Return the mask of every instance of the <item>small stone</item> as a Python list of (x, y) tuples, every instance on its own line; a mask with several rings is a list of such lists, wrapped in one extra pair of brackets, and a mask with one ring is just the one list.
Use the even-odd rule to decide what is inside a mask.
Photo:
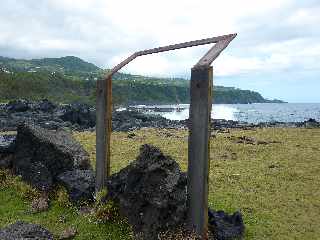
[(208, 213), (208, 219), (209, 229), (213, 234), (216, 240), (242, 239), (244, 234), (245, 227), (243, 221), (242, 214), (239, 212), (235, 212), (234, 214), (230, 215), (227, 214), (223, 211), (215, 211), (209, 208)]
[(265, 141), (261, 140), (259, 140), (255, 143), (258, 145), (266, 145), (270, 143), (270, 142)]
[(275, 164), (270, 164), (268, 167), (271, 169), (280, 167), (278, 163), (273, 163)]
[(79, 210), (78, 211), (79, 214), (82, 215), (88, 215), (92, 213), (93, 209), (91, 207), (87, 206), (80, 206)]
[(49, 207), (48, 198), (46, 197), (41, 197), (37, 199), (34, 199), (32, 203), (31, 204), (31, 212), (35, 213), (47, 211)]
[(174, 137), (174, 134), (173, 134), (169, 132), (165, 132), (164, 135), (165, 137), (169, 138)]
[(65, 216), (64, 215), (60, 215), (58, 219), (58, 222), (62, 223), (66, 223), (66, 221), (67, 221)]
[(133, 138), (137, 135), (134, 133), (129, 133), (127, 137), (128, 138)]
[(216, 138), (217, 132), (215, 131), (211, 131), (210, 136), (210, 138)]
[(72, 239), (76, 236), (77, 232), (75, 228), (71, 227), (68, 227), (68, 228), (64, 230), (61, 234), (59, 239), (61, 240)]

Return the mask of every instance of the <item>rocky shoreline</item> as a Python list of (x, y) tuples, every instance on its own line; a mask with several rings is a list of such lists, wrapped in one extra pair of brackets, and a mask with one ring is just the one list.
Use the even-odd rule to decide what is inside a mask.
[[(17, 100), (4, 104), (0, 105), (0, 131), (16, 131), (18, 125), (24, 122), (35, 123), (44, 128), (52, 130), (63, 129), (67, 129), (77, 131), (95, 131), (95, 118), (96, 112), (95, 108), (85, 104), (57, 105), (45, 99), (44, 100), (33, 102), (25, 100)], [(181, 129), (188, 127), (188, 120), (179, 121), (175, 120), (169, 120), (159, 115), (154, 115), (132, 110), (127, 110), (123, 111), (114, 111), (112, 125), (113, 131), (130, 131), (145, 128), (166, 128)], [(313, 119), (302, 122), (267, 122), (255, 124), (230, 120), (218, 119), (212, 120), (212, 129), (217, 130), (232, 128), (247, 129), (273, 127), (320, 127), (320, 123)]]

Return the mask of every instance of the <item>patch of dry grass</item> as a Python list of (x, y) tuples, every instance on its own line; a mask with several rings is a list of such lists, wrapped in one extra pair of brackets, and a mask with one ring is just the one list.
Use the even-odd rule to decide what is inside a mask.
[[(320, 129), (291, 129), (270, 128), (253, 130), (232, 130), (228, 133), (221, 133), (211, 139), (210, 148), (210, 185), (209, 204), (211, 208), (224, 210), (231, 212), (240, 209), (244, 216), (246, 227), (246, 239), (269, 239), (273, 240), (284, 239), (319, 239), (320, 232)], [(89, 216), (79, 214), (78, 210), (69, 204), (62, 189), (58, 190), (50, 202), (49, 211), (29, 215), (27, 211), (33, 199), (38, 197), (39, 193), (23, 182), (19, 177), (11, 175), (8, 171), (0, 170), (0, 228), (18, 220), (23, 220), (40, 224), (46, 227), (57, 236), (68, 226), (76, 227), (78, 234), (75, 239), (132, 239), (132, 234), (127, 224), (111, 223), (98, 224)], [(113, 174), (128, 165), (138, 155), (140, 145), (147, 143), (160, 147), (163, 152), (172, 156), (181, 166), (182, 170), (187, 171), (187, 156), (188, 132), (184, 130), (152, 129), (144, 129), (134, 132), (134, 136), (128, 137), (128, 133), (113, 133), (111, 151), (112, 157), (111, 170)], [(90, 154), (94, 166), (95, 160), (95, 134), (87, 132), (73, 134)], [(259, 141), (274, 141), (280, 143), (275, 143), (256, 145), (241, 143), (236, 143), (235, 139), (242, 136), (251, 137)]]
[[(232, 130), (228, 133), (222, 133), (211, 139), (210, 150), (210, 185), (209, 204), (211, 208), (226, 210), (230, 212), (240, 209), (243, 214), (247, 229), (246, 234), (246, 239), (318, 239), (320, 234), (320, 129), (286, 128), (267, 128), (269, 129), (245, 130)], [(128, 138), (128, 133), (112, 133), (111, 159), (111, 173), (117, 172), (137, 156), (140, 145), (147, 143), (160, 147), (163, 152), (172, 156), (180, 165), (183, 170), (187, 170), (187, 130), (170, 130), (144, 129), (134, 132), (134, 138)], [(84, 145), (91, 155), (93, 165), (95, 160), (95, 133), (75, 133), (76, 138)], [(264, 145), (253, 145), (241, 143), (235, 143), (233, 139), (242, 136), (252, 137), (261, 141), (276, 141), (281, 143), (272, 143)]]

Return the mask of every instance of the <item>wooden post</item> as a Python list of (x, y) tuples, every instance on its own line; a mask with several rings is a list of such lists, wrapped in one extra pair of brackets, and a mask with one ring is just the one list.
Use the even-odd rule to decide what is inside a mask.
[(107, 96), (106, 109), (106, 153), (106, 177), (109, 178), (110, 174), (110, 158), (111, 160), (110, 153), (111, 140), (112, 124), (112, 77), (110, 76), (106, 81)]
[(209, 166), (209, 137), (212, 102), (212, 67), (208, 66), (206, 67), (194, 67), (191, 72), (190, 101), (189, 124), (188, 169), (188, 221), (189, 227), (202, 237), (202, 239), (207, 239), (208, 223), (208, 188)]
[(110, 176), (110, 140), (112, 128), (112, 78), (110, 77), (105, 80), (98, 80), (97, 83), (96, 109), (96, 182), (95, 187), (96, 193), (100, 191), (105, 188), (105, 182), (106, 178)]

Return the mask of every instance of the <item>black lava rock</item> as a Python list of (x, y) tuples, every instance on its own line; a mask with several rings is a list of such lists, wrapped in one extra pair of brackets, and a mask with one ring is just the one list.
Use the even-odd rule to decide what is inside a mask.
[(211, 230), (216, 240), (229, 240), (242, 239), (243, 237), (244, 232), (245, 228), (243, 221), (242, 214), (239, 212), (235, 212), (234, 214), (230, 215), (227, 214), (223, 211), (216, 211), (209, 209), (208, 214), (208, 220), (209, 230)]
[(39, 240), (53, 240), (53, 235), (47, 230), (39, 225), (27, 223), (25, 222), (19, 221), (14, 224), (8, 226), (2, 229), (0, 229), (0, 239), (3, 240), (32, 240), (30, 239)]
[(14, 152), (15, 150), (15, 143), (16, 135), (0, 135), (0, 154), (10, 154)]
[(0, 135), (0, 168), (11, 168), (12, 166), (12, 161), (13, 157), (12, 154), (14, 153), (15, 149), (15, 143), (16, 135)]
[(72, 171), (68, 171), (61, 174), (57, 177), (58, 181), (64, 186), (65, 186), (69, 194), (70, 198), (71, 201), (76, 202), (83, 200), (93, 200), (95, 188), (95, 178), (94, 174), (92, 170), (74, 170)]
[(8, 169), (12, 167), (12, 161), (13, 157), (12, 154), (1, 154), (0, 152), (0, 168)]
[(186, 126), (184, 121), (175, 121), (169, 120), (159, 115), (149, 114), (145, 114), (137, 111), (127, 110), (126, 111), (114, 112), (112, 118), (112, 127), (113, 131), (130, 131), (142, 128), (142, 127), (157, 128), (183, 128)]
[(135, 232), (140, 234), (144, 239), (156, 239), (159, 232), (163, 230), (177, 227), (185, 221), (186, 209), (186, 175), (182, 173), (177, 163), (170, 157), (164, 155), (158, 148), (148, 145), (143, 145), (140, 149), (140, 154), (135, 161), (118, 173), (111, 176), (107, 183), (109, 197), (119, 204), (120, 210), (128, 219), (130, 224), (132, 224)]
[(7, 131), (16, 131), (18, 126), (24, 122), (32, 122), (44, 128), (52, 130), (68, 128), (74, 130), (85, 130), (93, 128), (95, 125), (95, 109), (83, 104), (61, 105), (57, 105), (44, 98), (43, 100), (35, 102), (31, 102), (24, 100), (20, 100), (12, 101), (7, 104), (0, 104), (0, 130)]
[[(7, 131), (16, 131), (18, 125), (26, 121), (31, 121), (44, 128), (54, 130), (67, 128), (78, 131), (89, 130), (94, 130), (96, 120), (95, 117), (95, 108), (85, 104), (77, 103), (69, 105), (57, 105), (45, 99), (37, 102), (31, 102), (24, 100), (18, 100), (12, 101), (7, 104), (0, 104), (0, 130)], [(113, 131), (130, 131), (139, 129), (144, 127), (153, 128), (170, 128), (179, 129), (188, 127), (188, 120), (176, 121), (166, 119), (159, 115), (142, 112), (129, 107), (129, 110), (112, 112), (112, 127)], [(222, 119), (212, 119), (211, 124), (211, 129), (224, 131), (225, 129), (234, 128), (246, 129), (272, 127), (304, 127), (311, 128), (320, 127), (320, 123), (313, 119), (302, 122), (264, 122), (256, 124)], [(154, 109), (157, 111), (162, 112), (158, 109)]]
[(46, 99), (42, 99), (44, 100), (39, 101), (39, 103), (37, 103), (35, 108), (38, 110), (43, 111), (41, 112), (49, 113), (54, 111), (57, 107), (55, 104), (50, 101)]
[(95, 126), (96, 117), (95, 114), (95, 110), (94, 110), (89, 106), (85, 104), (73, 104), (65, 107), (64, 112), (60, 117), (63, 121), (67, 121), (72, 123), (73, 124), (77, 124), (86, 128), (90, 128)]
[(309, 119), (306, 121), (305, 121), (303, 125), (307, 128), (315, 128), (320, 127), (320, 123), (318, 122), (314, 119), (311, 118)]
[(41, 190), (47, 191), (48, 190), (53, 186), (53, 180), (54, 176), (53, 175), (45, 164), (41, 162), (33, 162), (29, 165), (24, 165), (20, 167), (18, 173), (22, 175), (24, 181), (26, 181), (30, 183), (35, 187)]
[[(77, 169), (91, 169), (88, 153), (83, 148), (70, 134), (64, 131), (51, 131), (32, 124), (23, 124), (18, 127), (18, 131), (16, 140), (16, 144), (13, 162), (13, 166), (17, 173), (21, 175), (24, 180), (26, 180), (35, 186), (43, 190), (48, 190), (56, 180), (57, 176), (65, 171)], [(41, 181), (45, 181), (42, 184)]]
[(6, 106), (6, 110), (10, 112), (24, 112), (30, 109), (29, 103), (30, 104), (27, 100), (20, 99), (18, 100), (14, 100), (9, 102)]

